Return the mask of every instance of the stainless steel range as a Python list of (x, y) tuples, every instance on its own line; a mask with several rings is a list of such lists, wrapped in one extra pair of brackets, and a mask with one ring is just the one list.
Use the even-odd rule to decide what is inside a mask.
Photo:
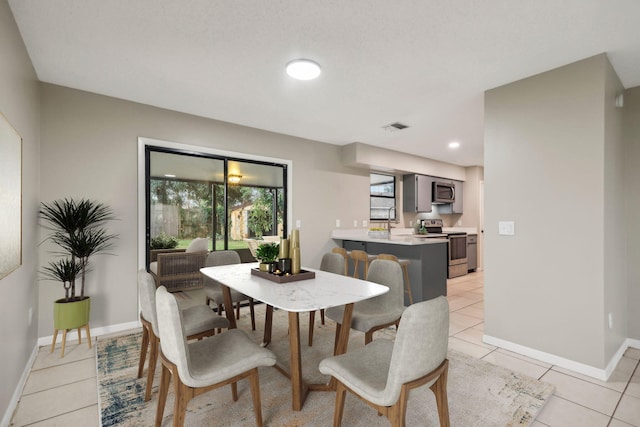
[(448, 278), (451, 278), (465, 275), (468, 273), (467, 258), (467, 232), (443, 232), (443, 219), (427, 219), (421, 220), (428, 233), (425, 237), (446, 237), (448, 241)]

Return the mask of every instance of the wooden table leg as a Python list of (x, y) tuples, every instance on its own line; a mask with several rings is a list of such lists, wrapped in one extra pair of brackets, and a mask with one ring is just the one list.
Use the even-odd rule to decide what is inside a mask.
[(289, 326), (290, 356), (290, 372), (292, 388), (292, 406), (294, 411), (300, 411), (306, 398), (308, 392), (308, 388), (302, 378), (301, 357), (300, 341), (299, 318), (299, 314), (296, 312), (288, 312)]
[(272, 335), (273, 308), (274, 307), (270, 305), (266, 305), (265, 318), (265, 323), (263, 337), (263, 341), (261, 345), (262, 347), (266, 347), (270, 343)]
[(221, 283), (221, 288), (223, 292), (223, 296), (226, 316), (229, 322), (229, 329), (233, 329), (237, 328), (236, 319), (235, 320), (233, 305), (231, 296), (231, 292), (229, 287)]
[[(344, 306), (343, 320), (340, 328), (336, 330), (337, 337), (336, 338), (336, 345), (334, 351), (334, 356), (346, 353), (347, 349), (351, 327), (350, 328), (351, 323), (354, 304), (352, 303)], [(329, 390), (337, 390), (337, 380), (332, 376), (328, 385)]]

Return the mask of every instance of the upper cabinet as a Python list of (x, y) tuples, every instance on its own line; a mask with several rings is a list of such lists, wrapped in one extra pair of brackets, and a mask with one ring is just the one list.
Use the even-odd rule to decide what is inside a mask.
[(454, 180), (447, 180), (443, 182), (453, 183), (454, 187), (454, 199), (453, 203), (439, 204), (438, 207), (438, 213), (443, 214), (463, 214), (463, 182)]
[(406, 212), (432, 212), (432, 186), (433, 178), (429, 176), (414, 174), (403, 176), (403, 210)]

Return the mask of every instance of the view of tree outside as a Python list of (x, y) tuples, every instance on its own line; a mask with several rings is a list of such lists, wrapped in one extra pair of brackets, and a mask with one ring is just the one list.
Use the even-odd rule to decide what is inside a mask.
[[(213, 183), (198, 181), (187, 181), (172, 179), (150, 179), (151, 207), (151, 238), (162, 233), (177, 238), (179, 242), (178, 248), (185, 248), (191, 240), (197, 237), (213, 237), (214, 211), (215, 205), (215, 249), (224, 249), (225, 235), (229, 232), (228, 249), (248, 248), (246, 238), (260, 238), (264, 235), (282, 235), (282, 229), (284, 210), (284, 191), (280, 189), (237, 185), (229, 185), (227, 198), (229, 214), (225, 225), (224, 185), (220, 183)], [(276, 203), (274, 210), (274, 199)]]

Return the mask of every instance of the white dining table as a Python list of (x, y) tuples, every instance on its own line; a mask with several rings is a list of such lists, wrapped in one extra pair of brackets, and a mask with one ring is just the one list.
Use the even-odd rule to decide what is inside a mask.
[[(288, 312), (290, 354), (290, 372), (282, 372), (290, 377), (292, 386), (292, 410), (301, 410), (309, 390), (327, 391), (336, 389), (336, 380), (332, 378), (328, 384), (307, 384), (302, 377), (302, 367), (300, 343), (299, 313), (324, 309), (345, 305), (342, 325), (350, 325), (354, 303), (381, 295), (388, 292), (389, 288), (379, 284), (319, 270), (303, 267), (304, 271), (313, 271), (316, 278), (282, 283), (278, 283), (252, 274), (250, 270), (258, 268), (258, 263), (245, 263), (211, 267), (206, 267), (200, 270), (205, 275), (221, 284), (223, 290), (225, 310), (231, 328), (237, 328), (236, 324), (229, 287), (267, 305), (263, 345), (268, 345), (271, 339), (273, 306)], [(337, 332), (334, 355), (344, 354), (347, 349), (350, 327), (341, 327)]]

